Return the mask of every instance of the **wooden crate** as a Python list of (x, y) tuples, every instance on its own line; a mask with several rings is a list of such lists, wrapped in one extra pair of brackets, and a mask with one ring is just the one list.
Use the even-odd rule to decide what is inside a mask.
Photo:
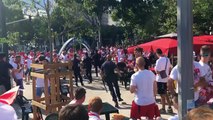
[[(63, 63), (43, 64), (45, 65), (39, 64), (32, 64), (31, 66), (32, 70), (31, 75), (33, 79), (33, 86), (32, 84), (33, 90), (33, 98), (32, 102), (33, 108), (33, 114), (34, 118), (32, 119), (36, 120), (38, 119), (37, 108), (44, 109), (46, 114), (57, 112), (65, 105), (69, 103), (73, 98), (73, 87), (72, 74), (73, 76), (72, 67), (72, 63), (70, 62), (68, 63)], [(69, 92), (69, 97), (67, 96), (61, 95), (60, 90), (60, 78), (64, 77), (64, 76), (68, 77), (69, 81), (69, 88), (70, 94)], [(36, 95), (36, 78), (40, 78), (44, 79), (44, 86), (45, 84), (44, 91), (44, 97), (38, 98)], [(48, 88), (48, 79), (49, 81), (49, 85), (50, 85)], [(49, 87), (50, 87), (50, 95), (49, 92)]]

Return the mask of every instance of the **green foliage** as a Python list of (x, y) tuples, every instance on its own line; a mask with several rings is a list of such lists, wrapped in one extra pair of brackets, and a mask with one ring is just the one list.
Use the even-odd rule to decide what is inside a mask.
[[(52, 34), (58, 38), (64, 37), (66, 39), (75, 36), (80, 38), (85, 37), (91, 37), (89, 38), (97, 39), (99, 29), (101, 32), (104, 45), (105, 44), (115, 44), (116, 42), (129, 44), (148, 41), (159, 35), (165, 34), (177, 31), (177, 0), (122, 0), (119, 2), (115, 0), (54, 0), (58, 4), (53, 5), (53, 0), (50, 0), (51, 4), (50, 4), (49, 8), (51, 15), (49, 19), (46, 17), (40, 17), (36, 16), (32, 21), (26, 21), (10, 25), (7, 25), (8, 37), (0, 40), (0, 42), (6, 42), (12, 45), (19, 44), (26, 44), (30, 42), (42, 42), (48, 39), (48, 21), (51, 22)], [(193, 0), (193, 11), (194, 19), (193, 30), (194, 34), (206, 34), (212, 31), (213, 23), (212, 21), (213, 17), (213, 0)], [(20, 0), (2, 0), (6, 6), (5, 14), (6, 16), (6, 22), (11, 22), (17, 20), (23, 19), (24, 17), (22, 10), (23, 6), (28, 6), (37, 7), (37, 9), (41, 9), (46, 10), (47, 6), (47, 0), (31, 0), (27, 1), (27, 3)], [(113, 26), (109, 27), (110, 26), (101, 25), (102, 19), (104, 13), (108, 13), (112, 15), (113, 20), (118, 21), (119, 25), (118, 27)], [(44, 2), (46, 4), (41, 4)]]
[(14, 32), (12, 33), (8, 33), (7, 38), (0, 38), (0, 43), (8, 43), (9, 46), (13, 46), (18, 45), (20, 41), (19, 32)]

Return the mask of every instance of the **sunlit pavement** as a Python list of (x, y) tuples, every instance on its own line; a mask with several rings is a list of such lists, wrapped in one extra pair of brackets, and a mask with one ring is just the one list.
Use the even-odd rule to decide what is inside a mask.
[[(86, 99), (84, 103), (85, 104), (87, 104), (90, 98), (97, 96), (102, 97), (100, 98), (104, 101), (102, 102), (107, 102), (113, 105), (114, 107), (114, 101), (113, 103), (112, 98), (108, 90), (108, 94), (104, 88), (103, 84), (99, 77), (97, 77), (93, 76), (93, 82), (92, 84), (88, 84), (87, 80), (84, 81), (84, 85), (86, 86), (82, 86), (86, 89)], [(121, 94), (121, 96), (124, 100), (123, 102), (119, 102), (119, 113), (128, 117), (130, 116), (130, 110), (132, 101), (134, 97), (133, 93), (132, 95), (128, 90), (126, 90), (124, 86), (119, 82)], [(25, 82), (25, 87), (24, 96), (28, 98), (28, 99), (32, 99), (32, 82), (30, 85), (26, 85), (26, 83)], [(16, 105), (14, 105), (15, 108), (18, 113), (19, 117), (20, 120), (21, 120), (21, 112), (20, 108)], [(168, 114), (161, 114), (161, 116), (163, 119), (167, 119), (172, 115)], [(159, 99), (159, 96), (157, 96), (157, 101), (161, 101)], [(102, 115), (101, 118), (103, 119), (106, 117)], [(30, 118), (34, 117), (32, 116), (34, 115), (30, 114)], [(159, 108), (161, 108), (160, 104), (158, 102)], [(74, 87), (75, 89), (75, 84)], [(80, 87), (80, 84), (79, 85)], [(45, 118), (45, 115), (44, 116)]]

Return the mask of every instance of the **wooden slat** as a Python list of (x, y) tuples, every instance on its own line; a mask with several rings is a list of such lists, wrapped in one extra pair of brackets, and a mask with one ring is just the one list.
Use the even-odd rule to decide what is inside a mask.
[[(43, 71), (35, 71), (31, 73), (31, 76), (33, 76), (33, 99), (32, 103), (33, 105), (38, 107), (45, 110), (45, 113), (49, 114), (50, 112), (54, 112), (59, 111), (62, 107), (63, 106), (68, 104), (73, 98), (73, 84), (72, 77), (73, 72), (71, 68), (72, 68), (72, 63), (70, 62), (68, 63), (63, 63), (47, 64), (43, 65), (37, 64), (33, 64), (32, 67), (34, 69), (43, 69)], [(60, 77), (65, 77), (63, 76), (69, 77), (70, 81), (69, 80), (70, 92), (70, 97), (64, 96), (61, 97), (60, 92)], [(44, 88), (44, 92), (45, 96), (41, 98), (36, 98), (36, 90), (35, 88), (36, 84), (35, 77), (44, 79), (44, 83), (45, 87)], [(50, 87), (51, 93), (49, 96), (48, 87), (48, 80), (50, 80)], [(59, 68), (62, 68), (65, 67), (69, 69), (63, 71), (59, 71)], [(62, 102), (61, 99), (62, 97), (65, 101)], [(33, 114), (35, 115), (36, 110)], [(46, 73), (48, 74), (43, 74)]]
[(54, 73), (55, 74), (52, 73), (45, 76), (51, 78), (54, 77), (62, 77), (67, 76), (73, 73), (69, 71), (66, 72), (56, 73), (58, 74)]
[(70, 90), (69, 88), (70, 96), (71, 100), (74, 99), (73, 90), (73, 78), (71, 73), (69, 76), (69, 82), (70, 88), (69, 86)]
[(32, 105), (36, 106), (45, 110), (47, 109), (47, 106), (43, 104), (36, 101), (32, 100)]
[(37, 111), (37, 107), (36, 106), (32, 106), (33, 110), (33, 120), (38, 120), (37, 112), (34, 111)]
[(32, 72), (31, 73), (32, 78), (33, 77), (40, 78), (44, 79), (45, 77), (45, 75), (40, 73)]
[(44, 69), (44, 65), (40, 64), (31, 64), (31, 68), (40, 69)]
[(33, 77), (32, 80), (33, 78), (32, 83), (32, 87), (33, 91), (32, 92), (34, 101), (36, 98), (36, 83), (35, 79), (37, 78)]
[(67, 67), (71, 65), (72, 64), (66, 63), (59, 63), (55, 64), (45, 64), (45, 68), (54, 69), (58, 69), (60, 67)]
[(39, 102), (45, 101), (45, 97), (41, 97), (43, 98), (37, 98), (36, 101)]
[(49, 87), (48, 82), (49, 78), (45, 76), (44, 83), (44, 94), (45, 98), (45, 102), (48, 106), (50, 103), (50, 98), (45, 96), (49, 96)]

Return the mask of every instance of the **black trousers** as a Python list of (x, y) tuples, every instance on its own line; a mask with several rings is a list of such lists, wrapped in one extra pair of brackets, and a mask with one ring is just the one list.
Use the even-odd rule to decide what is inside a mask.
[(112, 95), (112, 100), (115, 102), (117, 102), (117, 97), (118, 99), (121, 98), (120, 90), (118, 85), (118, 81), (116, 77), (108, 77), (110, 78), (106, 78), (105, 81), (107, 84), (110, 91), (111, 97)]
[(96, 77), (98, 76), (98, 69), (99, 65), (94, 65), (95, 69)]
[(81, 71), (74, 71), (75, 81), (77, 85), (78, 83), (78, 77), (80, 80), (81, 84), (83, 84), (83, 80), (81, 75), (80, 72)]
[(86, 68), (86, 75), (90, 82), (92, 82), (92, 75), (91, 68)]

